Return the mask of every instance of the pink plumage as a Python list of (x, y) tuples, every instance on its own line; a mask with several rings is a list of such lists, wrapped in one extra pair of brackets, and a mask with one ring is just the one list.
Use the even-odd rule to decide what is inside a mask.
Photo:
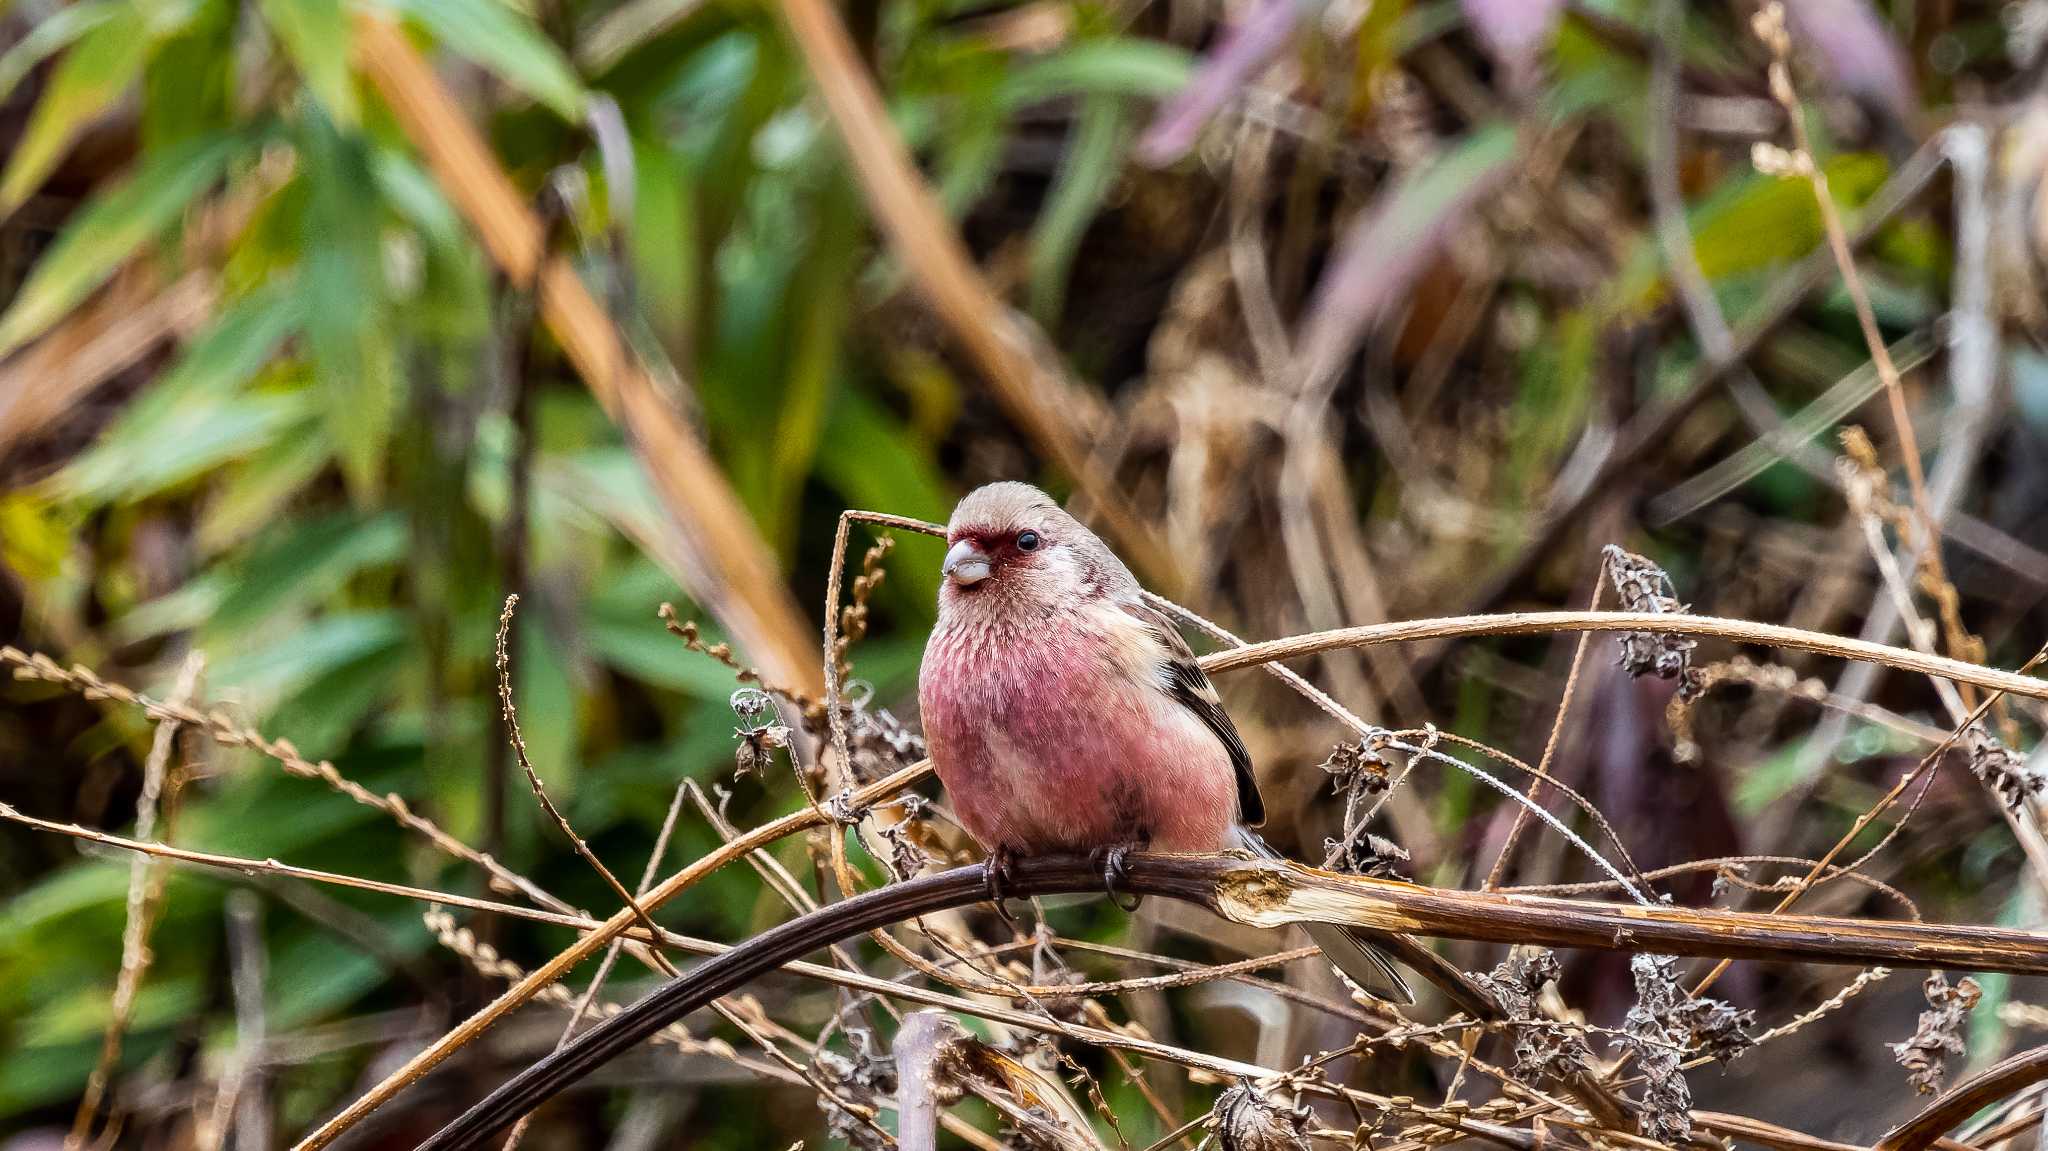
[[(1127, 609), (1143, 606), (1136, 581), (1100, 540), (1035, 488), (1010, 482), (983, 487), (962, 500), (949, 526), (950, 568), (919, 679), (923, 727), (937, 771), (964, 826), (986, 847), (1026, 855), (1134, 844), (1184, 852), (1217, 851), (1229, 844), (1237, 810), (1235, 774), (1227, 749), (1199, 719), (1164, 691), (1157, 672), (1171, 655), (1157, 628)], [(987, 573), (966, 583), (958, 579), (960, 556), (985, 556)]]
[[(970, 492), (952, 515), (938, 617), (921, 666), (919, 692), (924, 732), (934, 766), (964, 827), (990, 852), (1023, 856), (1138, 846), (1169, 852), (1211, 852), (1233, 848), (1272, 854), (1253, 830), (1264, 816), (1248, 753), (1204, 673), (1170, 619), (1146, 601), (1135, 578), (1102, 541), (1038, 489), (1022, 483), (997, 483)], [(1340, 928), (1316, 925), (1309, 934), (1355, 983), (1390, 998), (1408, 1002), (1407, 988), (1375, 945)]]
[[(925, 732), (937, 770), (964, 825), (985, 846), (1028, 855), (1137, 843), (1168, 851), (1212, 852), (1228, 846), (1237, 808), (1235, 776), (1227, 751), (1197, 718), (1129, 665), (1148, 645), (1137, 621), (1103, 602), (1067, 599), (1025, 616), (975, 610), (982, 605), (948, 605), (927, 649), (920, 690)], [(971, 591), (949, 586), (948, 597), (986, 596), (998, 590)]]

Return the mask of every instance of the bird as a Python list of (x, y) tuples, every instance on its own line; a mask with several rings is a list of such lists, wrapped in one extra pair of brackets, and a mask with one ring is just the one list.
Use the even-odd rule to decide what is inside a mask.
[[(1015, 858), (1067, 853), (1101, 853), (1112, 897), (1128, 849), (1199, 854), (1237, 849), (1264, 858), (1281, 858), (1256, 831), (1265, 815), (1249, 751), (1172, 618), (1146, 599), (1138, 580), (1105, 542), (1034, 485), (1007, 480), (979, 487), (961, 499), (948, 522), (937, 615), (919, 670), (919, 704), (928, 754), (961, 825), (988, 852), (995, 877)], [(1413, 1003), (1413, 994), (1376, 937), (1336, 925), (1310, 924), (1309, 937), (1354, 985), (1388, 1002)]]

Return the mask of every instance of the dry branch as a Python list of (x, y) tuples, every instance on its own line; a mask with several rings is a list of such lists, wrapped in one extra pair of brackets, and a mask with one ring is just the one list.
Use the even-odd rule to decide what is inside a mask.
[(1261, 642), (1204, 657), (1204, 670), (1218, 672), (1310, 655), (1342, 647), (1460, 637), (1518, 635), (1584, 631), (1647, 631), (1675, 635), (1718, 638), (1870, 662), (2034, 699), (2048, 699), (2048, 681), (1990, 668), (1963, 661), (1789, 626), (1679, 613), (1551, 611), (1433, 618), (1354, 627)]
[[(1460, 938), (1670, 954), (2036, 973), (2048, 973), (2048, 935), (1973, 926), (1942, 926), (1625, 905), (1434, 889), (1393, 881), (1319, 871), (1297, 864), (1203, 856), (1140, 855), (1131, 858), (1127, 890), (1195, 902), (1236, 921), (1262, 927), (1319, 922)], [(742, 946), (698, 966), (524, 1071), (425, 1143), (422, 1151), (470, 1149), (555, 1093), (685, 1014), (804, 954), (852, 936), (933, 911), (980, 901), (987, 893), (987, 867), (975, 865), (876, 889), (774, 927)], [(1100, 868), (1084, 858), (1050, 857), (1017, 862), (1009, 889), (1018, 896), (1099, 890)]]
[(2041, 1046), (2016, 1054), (1941, 1094), (1917, 1116), (1889, 1132), (1875, 1146), (1873, 1151), (1921, 1151), (1938, 1140), (1942, 1133), (1956, 1126), (1987, 1105), (2048, 1078), (2048, 1046)]

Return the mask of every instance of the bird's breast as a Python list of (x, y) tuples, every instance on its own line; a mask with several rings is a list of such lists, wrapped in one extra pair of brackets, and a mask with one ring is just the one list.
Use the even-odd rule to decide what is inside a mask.
[(1225, 749), (1194, 716), (1161, 691), (1116, 632), (1075, 625), (990, 645), (985, 637), (934, 635), (920, 678), (921, 710), (933, 763), (963, 824), (986, 845), (1006, 845), (1022, 853), (1082, 849), (1145, 838), (1176, 850), (1213, 850), (1234, 807), (1234, 777)]

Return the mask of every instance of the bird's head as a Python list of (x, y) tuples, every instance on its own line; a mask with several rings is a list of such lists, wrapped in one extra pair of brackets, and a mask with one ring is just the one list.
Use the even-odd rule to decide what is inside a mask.
[(941, 609), (971, 611), (997, 608), (1007, 613), (1049, 609), (1063, 602), (1096, 596), (1131, 577), (1104, 543), (1038, 488), (1019, 482), (1000, 482), (976, 489), (961, 500), (948, 524)]

